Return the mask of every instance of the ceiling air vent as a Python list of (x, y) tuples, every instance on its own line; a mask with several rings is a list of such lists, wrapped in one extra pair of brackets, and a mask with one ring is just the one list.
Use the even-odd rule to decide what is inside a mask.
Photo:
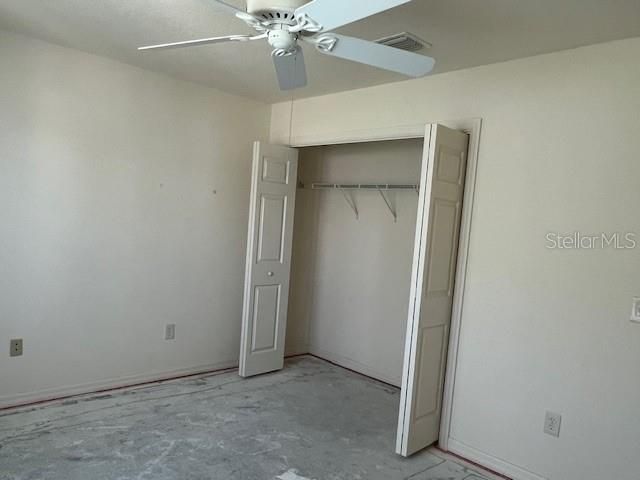
[(425, 48), (430, 48), (431, 44), (410, 33), (402, 32), (403, 33), (396, 34), (376, 40), (376, 43), (396, 48), (407, 51), (413, 52), (421, 50)]

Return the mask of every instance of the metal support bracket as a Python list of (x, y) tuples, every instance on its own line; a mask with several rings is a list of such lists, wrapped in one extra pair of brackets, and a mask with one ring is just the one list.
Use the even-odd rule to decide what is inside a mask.
[(420, 189), (419, 185), (413, 184), (345, 184), (323, 183), (311, 183), (310, 188), (314, 190), (340, 190), (349, 206), (353, 211), (357, 219), (359, 219), (359, 212), (355, 200), (353, 192), (358, 191), (376, 191), (381, 195), (395, 222), (397, 223), (397, 210), (389, 195), (390, 191), (403, 191), (407, 192), (412, 191), (419, 195)]
[(359, 220), (359, 214), (357, 206), (354, 198), (351, 192), (347, 192), (345, 189), (341, 188), (340, 189), (346, 201), (353, 211), (357, 220)]
[(392, 216), (394, 220), (394, 223), (397, 223), (397, 212), (390, 200), (387, 196), (384, 190), (378, 189), (378, 191), (380, 195), (384, 201)]

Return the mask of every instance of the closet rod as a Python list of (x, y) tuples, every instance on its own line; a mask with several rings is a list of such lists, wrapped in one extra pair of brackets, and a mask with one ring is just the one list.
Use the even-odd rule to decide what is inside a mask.
[(329, 189), (342, 190), (369, 190), (380, 191), (403, 190), (408, 190), (417, 191), (420, 186), (413, 184), (343, 184), (321, 183), (312, 183), (311, 188), (315, 190)]

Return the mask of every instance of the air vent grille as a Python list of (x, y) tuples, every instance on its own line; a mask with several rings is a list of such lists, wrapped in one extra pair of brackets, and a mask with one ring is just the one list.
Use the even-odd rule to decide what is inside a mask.
[(432, 45), (421, 39), (415, 35), (407, 32), (401, 32), (403, 33), (396, 34), (376, 40), (375, 42), (380, 44), (407, 51), (413, 52), (428, 48)]

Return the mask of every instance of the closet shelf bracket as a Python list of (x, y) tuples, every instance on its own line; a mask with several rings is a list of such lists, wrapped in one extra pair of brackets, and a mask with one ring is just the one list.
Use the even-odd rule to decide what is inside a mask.
[[(413, 191), (419, 194), (420, 189), (419, 185), (413, 184), (345, 184), (323, 183), (311, 183), (311, 190), (340, 190), (349, 206), (354, 212), (356, 219), (359, 219), (359, 213), (353, 192), (358, 191), (376, 191), (380, 194), (392, 216), (395, 222), (397, 222), (397, 211), (393, 202), (391, 201), (390, 192), (395, 191)], [(299, 185), (304, 189), (306, 186)]]
[(359, 212), (354, 198), (351, 192), (344, 189), (345, 188), (339, 188), (342, 193), (346, 201), (355, 214), (356, 220), (359, 220)]
[(397, 224), (397, 212), (387, 195), (382, 189), (377, 190), (384, 201), (392, 216), (395, 224), (396, 222)]

